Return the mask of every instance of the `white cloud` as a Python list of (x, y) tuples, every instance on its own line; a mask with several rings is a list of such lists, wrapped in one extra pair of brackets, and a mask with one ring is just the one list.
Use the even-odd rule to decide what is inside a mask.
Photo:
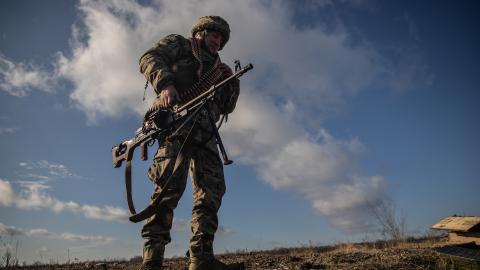
[(111, 237), (99, 236), (91, 236), (81, 235), (69, 233), (63, 233), (58, 237), (65, 240), (74, 241), (84, 241), (93, 242), (101, 244), (106, 244), (110, 243), (115, 239)]
[(13, 226), (9, 226), (5, 225), (2, 223), (0, 223), (0, 236), (4, 235), (11, 236), (21, 235), (24, 234), (22, 230), (17, 228)]
[(3, 235), (13, 236), (24, 235), (31, 237), (39, 237), (44, 238), (59, 239), (71, 241), (83, 241), (90, 242), (98, 244), (107, 244), (112, 242), (115, 238), (104, 236), (99, 236), (81, 235), (67, 232), (59, 234), (50, 231), (46, 229), (35, 229), (25, 230), (17, 228), (13, 226), (8, 226), (0, 222), (0, 236)]
[(7, 181), (0, 178), (0, 194), (2, 194), (2, 196), (0, 196), (0, 206), (11, 206), (15, 199), (15, 194), (11, 185), (10, 182)]
[(0, 135), (7, 134), (11, 134), (16, 132), (17, 130), (18, 132), (18, 128), (6, 128), (2, 127), (1, 129), (0, 127)]
[(41, 91), (51, 92), (55, 81), (55, 75), (53, 75), (41, 68), (32, 64), (19, 63), (15, 63), (6, 58), (3, 54), (0, 53), (0, 90), (6, 91), (8, 93), (13, 96), (20, 97), (25, 97), (33, 88), (43, 90)]
[[(268, 118), (262, 120), (269, 123), (278, 123), (271, 125), (258, 125), (248, 119), (252, 115), (262, 114), (266, 106), (256, 106), (254, 102), (243, 106), (239, 106), (239, 112), (234, 114), (228, 128), (223, 132), (230, 153), (244, 163), (255, 165), (259, 176), (274, 188), (279, 189), (291, 190), (303, 194), (311, 203), (316, 212), (327, 217), (337, 226), (350, 231), (361, 231), (370, 227), (369, 206), (375, 205), (383, 198), (386, 182), (382, 176), (362, 176), (359, 163), (364, 146), (357, 139), (341, 140), (335, 138), (322, 129), (316, 137), (309, 136), (301, 127), (295, 126), (293, 122), (286, 120), (279, 114), (272, 113)], [(290, 136), (284, 131), (297, 130), (297, 134), (293, 132)]]
[(55, 234), (50, 232), (46, 229), (30, 229), (26, 234), (30, 236), (37, 237), (54, 237), (55, 235)]
[[(146, 25), (142, 22), (133, 29), (126, 16), (136, 15), (131, 17), (133, 24), (137, 20), (151, 20), (156, 16), (154, 9), (144, 8), (134, 2), (116, 2), (116, 4), (83, 1), (80, 6), (84, 18), (83, 23), (87, 30), (90, 45), (82, 43), (81, 39), (85, 33), (82, 28), (76, 30), (79, 35), (74, 36), (73, 57), (59, 56), (59, 73), (66, 78), (74, 83), (75, 88), (70, 97), (80, 109), (86, 112), (90, 121), (95, 122), (97, 118), (106, 116), (111, 117), (120, 116), (127, 112), (134, 112), (140, 115), (145, 109), (148, 104), (142, 104), (142, 87), (144, 80), (138, 70), (138, 57), (148, 44), (142, 35), (156, 27), (161, 28), (161, 24), (154, 26), (154, 24)], [(137, 10), (138, 14), (132, 14), (129, 10)], [(140, 31), (139, 27), (148, 27)]]
[[(143, 114), (149, 102), (141, 103), (144, 78), (139, 72), (138, 61), (140, 55), (162, 37), (171, 33), (178, 33), (188, 36), (191, 27), (199, 17), (212, 12), (224, 16), (230, 22), (232, 29), (231, 41), (225, 48), (224, 61), (231, 64), (233, 59), (239, 57), (245, 61), (253, 61), (255, 65), (255, 75), (251, 75), (257, 83), (261, 82), (262, 87), (258, 90), (273, 96), (291, 100), (296, 104), (312, 110), (330, 110), (343, 101), (343, 99), (365, 89), (385, 69), (378, 54), (371, 48), (361, 44), (352, 45), (347, 31), (341, 27), (337, 29), (327, 29), (319, 23), (311, 28), (297, 29), (291, 21), (292, 17), (289, 6), (283, 2), (273, 2), (266, 4), (254, 1), (241, 1), (227, 2), (215, 0), (200, 3), (185, 1), (155, 1), (154, 6), (148, 7), (132, 2), (96, 2), (82, 1), (79, 7), (83, 16), (82, 25), (76, 27), (71, 56), (60, 55), (57, 65), (59, 75), (73, 82), (75, 88), (71, 95), (72, 100), (86, 113), (91, 122), (95, 122), (101, 117), (118, 117), (130, 112)], [(249, 14), (249, 20), (245, 20), (243, 14)]]
[(0, 179), (0, 191), (2, 196), (0, 200), (0, 206), (14, 206), (20, 209), (27, 210), (49, 210), (55, 213), (69, 212), (82, 214), (87, 218), (100, 220), (126, 222), (128, 215), (126, 209), (110, 206), (106, 206), (100, 207), (86, 204), (82, 205), (72, 201), (65, 202), (57, 199), (48, 194), (44, 191), (51, 188), (43, 182), (21, 181), (20, 184), (21, 188), (20, 192), (15, 192), (12, 187), (9, 181)]
[(70, 171), (68, 167), (62, 164), (57, 163), (45, 160), (35, 161), (36, 162), (29, 161), (21, 162), (18, 164), (22, 170), (19, 174), (19, 176), (27, 178), (39, 179), (44, 181), (48, 181), (58, 179), (74, 178), (79, 179), (85, 178), (77, 175)]
[(84, 205), (80, 207), (82, 212), (87, 218), (95, 219), (116, 221), (125, 221), (128, 216), (127, 212), (122, 208), (115, 207), (109, 206), (100, 207), (89, 205)]

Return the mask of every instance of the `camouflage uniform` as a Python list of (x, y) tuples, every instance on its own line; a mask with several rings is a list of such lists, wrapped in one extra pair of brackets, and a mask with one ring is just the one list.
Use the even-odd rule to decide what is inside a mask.
[[(173, 220), (173, 212), (185, 189), (189, 169), (192, 178), (194, 199), (191, 222), (190, 257), (195, 258), (212, 258), (214, 235), (218, 226), (218, 219), (217, 214), (226, 189), (223, 170), (211, 124), (208, 119), (207, 113), (202, 111), (192, 132), (192, 144), (185, 159), (178, 169), (172, 174), (174, 163), (182, 142), (185, 136), (171, 142), (166, 141), (161, 144), (148, 171), (148, 177), (157, 185), (151, 199), (156, 197), (171, 174), (172, 179), (164, 196), (161, 200), (161, 206), (156, 214), (148, 219), (142, 230), (142, 236), (145, 240), (143, 255), (144, 265), (160, 266), (163, 260), (164, 246), (171, 241), (170, 232)], [(178, 35), (169, 35), (161, 40), (140, 58), (140, 69), (149, 81), (157, 93), (169, 85), (174, 85), (179, 93), (188, 89), (197, 81), (200, 76), (220, 62), (218, 54), (213, 56), (202, 46), (198, 46), (197, 57), (193, 54), (192, 45), (195, 39), (188, 39)], [(238, 80), (222, 89), (216, 96), (214, 104), (210, 107), (217, 121), (220, 115), (233, 112), (239, 91), (239, 84)], [(192, 35), (199, 31), (216, 29), (202, 27), (197, 24), (192, 31)], [(222, 48), (229, 36), (223, 33), (224, 39)], [(183, 136), (188, 132), (189, 127), (185, 127)]]

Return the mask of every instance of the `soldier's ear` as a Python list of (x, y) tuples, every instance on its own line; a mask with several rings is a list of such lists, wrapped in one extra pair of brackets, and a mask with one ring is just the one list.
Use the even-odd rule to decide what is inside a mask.
[(205, 37), (207, 33), (207, 31), (205, 28), (204, 30), (196, 32), (194, 38), (195, 36), (195, 39), (199, 40), (203, 40)]

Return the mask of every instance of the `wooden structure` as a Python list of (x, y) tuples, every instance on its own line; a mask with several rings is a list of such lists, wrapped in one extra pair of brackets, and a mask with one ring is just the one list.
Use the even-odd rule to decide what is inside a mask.
[(456, 269), (471, 269), (480, 270), (480, 216), (452, 216), (442, 219), (431, 227), (433, 229), (448, 231), (448, 235), (449, 245), (433, 248), (440, 253), (449, 256), (454, 264)]
[(448, 230), (449, 242), (454, 243), (464, 243), (475, 242), (476, 245), (480, 245), (480, 216), (451, 216), (443, 219), (438, 222), (431, 227), (432, 229), (443, 230)]

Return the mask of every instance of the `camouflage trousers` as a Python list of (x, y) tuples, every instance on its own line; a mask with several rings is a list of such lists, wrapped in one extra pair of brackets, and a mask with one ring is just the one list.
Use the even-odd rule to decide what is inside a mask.
[(218, 226), (218, 220), (217, 213), (220, 207), (223, 196), (226, 190), (222, 164), (214, 138), (207, 138), (207, 142), (199, 145), (194, 142), (189, 155), (172, 175), (174, 164), (180, 145), (179, 141), (168, 143), (158, 149), (153, 162), (148, 172), (148, 177), (157, 185), (151, 199), (158, 195), (170, 174), (172, 178), (162, 199), (158, 211), (148, 219), (142, 230), (142, 236), (145, 240), (143, 252), (143, 263), (159, 263), (163, 260), (164, 246), (171, 241), (170, 231), (172, 227), (174, 211), (186, 187), (186, 183), (189, 170), (192, 179), (193, 193), (193, 205), (191, 223), (190, 256), (194, 258), (208, 258), (213, 257), (213, 245), (214, 235)]

